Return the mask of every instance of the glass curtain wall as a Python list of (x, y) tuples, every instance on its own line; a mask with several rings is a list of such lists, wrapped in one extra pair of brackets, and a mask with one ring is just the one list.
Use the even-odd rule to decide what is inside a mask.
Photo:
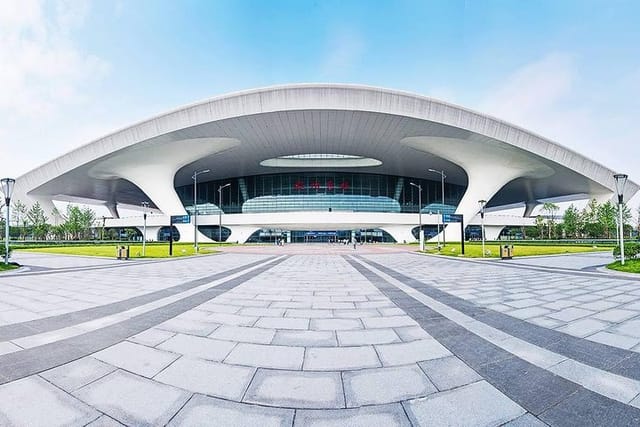
[[(448, 209), (452, 212), (461, 200), (465, 190), (464, 186), (449, 184), (445, 181), (445, 208), (441, 206), (441, 185), (440, 181), (386, 175), (334, 172), (306, 172), (298, 173), (260, 175), (204, 182), (199, 182), (197, 200), (199, 214), (209, 215), (218, 214), (219, 196), (218, 189), (220, 185), (231, 184), (222, 190), (223, 213), (253, 213), (327, 210), (365, 212), (391, 212), (418, 213), (418, 191), (410, 182), (422, 185), (422, 213), (440, 211)], [(186, 210), (193, 213), (193, 184), (175, 188)]]

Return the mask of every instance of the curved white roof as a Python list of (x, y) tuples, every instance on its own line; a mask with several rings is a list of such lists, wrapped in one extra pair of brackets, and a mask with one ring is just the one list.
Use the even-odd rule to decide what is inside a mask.
[[(337, 84), (295, 84), (237, 92), (189, 105), (119, 130), (67, 153), (21, 176), (17, 183), (17, 193), (41, 199), (98, 201), (135, 205), (150, 198), (158, 205), (158, 201), (150, 193), (148, 181), (160, 176), (165, 184), (182, 185), (190, 183), (193, 170), (209, 168), (206, 180), (246, 175), (296, 171), (293, 167), (263, 166), (261, 162), (286, 156), (327, 153), (376, 159), (383, 164), (353, 168), (360, 172), (439, 178), (428, 172), (429, 168), (446, 170), (448, 182), (465, 185), (496, 173), (504, 177), (489, 198), (493, 206), (544, 199), (611, 195), (615, 190), (612, 170), (552, 141), (500, 120), (471, 110), (419, 95), (373, 87)], [(629, 182), (625, 191), (627, 199), (639, 190), (637, 183)]]

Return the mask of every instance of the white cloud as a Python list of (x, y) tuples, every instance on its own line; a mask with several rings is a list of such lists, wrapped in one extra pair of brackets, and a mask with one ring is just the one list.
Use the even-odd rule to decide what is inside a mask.
[(60, 150), (74, 133), (83, 133), (85, 126), (72, 119), (74, 109), (81, 108), (89, 102), (85, 93), (90, 92), (92, 83), (101, 79), (108, 73), (109, 63), (95, 56), (82, 52), (73, 41), (74, 32), (84, 24), (88, 11), (88, 3), (82, 0), (50, 2), (45, 3), (39, 0), (3, 0), (0, 9), (0, 158), (0, 175), (17, 176), (45, 161), (60, 154)]
[(26, 118), (39, 118), (43, 115), (52, 115), (59, 106), (83, 102), (82, 88), (88, 83), (105, 75), (108, 70), (108, 64), (100, 58), (83, 53), (74, 45), (70, 36), (71, 32), (83, 23), (88, 9), (87, 3), (81, 1), (57, 2), (51, 10), (47, 9), (40, 0), (4, 0), (0, 9), (0, 79), (2, 86), (0, 93), (0, 111), (3, 121), (13, 121)]
[[(640, 72), (609, 77), (610, 79), (596, 82), (586, 79), (580, 63), (574, 56), (566, 53), (552, 53), (534, 62), (525, 65), (509, 74), (499, 86), (489, 89), (478, 106), (478, 110), (523, 127), (568, 147), (612, 169), (629, 173), (632, 180), (640, 183), (640, 176), (634, 174), (637, 160), (640, 156), (639, 133), (635, 124), (637, 114), (640, 109), (637, 101), (640, 97)], [(640, 196), (636, 196), (633, 205), (640, 203)]]

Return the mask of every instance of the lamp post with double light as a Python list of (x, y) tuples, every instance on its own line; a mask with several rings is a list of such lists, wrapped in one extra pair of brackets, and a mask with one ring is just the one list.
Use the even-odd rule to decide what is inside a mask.
[(146, 254), (146, 226), (147, 214), (147, 210), (149, 206), (149, 202), (145, 201), (144, 200), (141, 204), (143, 208), (143, 230), (142, 251), (143, 258)]
[(419, 208), (418, 206), (419, 214), (419, 243), (420, 251), (424, 251), (424, 231), (422, 225), (421, 213), (422, 209), (422, 202), (421, 198), (422, 188), (420, 184), (415, 184), (417, 183), (410, 182), (410, 185), (415, 187), (418, 189), (419, 195)]
[(481, 224), (482, 247), (482, 256), (484, 259), (485, 255), (485, 235), (484, 216), (485, 212), (486, 200), (479, 200), (478, 202), (480, 206)]
[(221, 243), (222, 241), (222, 190), (227, 187), (228, 187), (232, 184), (230, 183), (226, 183), (228, 184), (221, 185), (218, 187), (219, 199), (219, 238), (218, 242)]
[(195, 252), (198, 253), (198, 244), (197, 213), (198, 215), (197, 208), (197, 177), (201, 174), (210, 172), (209, 168), (204, 170), (195, 171), (192, 177), (194, 181), (194, 201), (193, 199), (194, 205), (194, 244)]
[(623, 199), (624, 195), (624, 189), (628, 176), (629, 175), (623, 174), (615, 174), (614, 177), (616, 186), (616, 190), (618, 198), (618, 214), (619, 218), (618, 223), (619, 244), (620, 248), (621, 265), (624, 265), (625, 261), (624, 250), (624, 230), (623, 215), (624, 203)]
[[(445, 192), (444, 191), (444, 181), (446, 177), (446, 176), (443, 170), (439, 171), (434, 169), (428, 169), (428, 171), (439, 174), (441, 177), (441, 197), (442, 213), (444, 214), (445, 197), (444, 196)], [(443, 220), (442, 227), (442, 237), (443, 247), (446, 243), (445, 234), (445, 224)]]
[(5, 253), (4, 262), (6, 266), (8, 264), (9, 254), (9, 231), (10, 209), (10, 205), (11, 197), (15, 183), (15, 179), (9, 178), (4, 178), (0, 180), (1, 188), (5, 198), (6, 211), (5, 228)]

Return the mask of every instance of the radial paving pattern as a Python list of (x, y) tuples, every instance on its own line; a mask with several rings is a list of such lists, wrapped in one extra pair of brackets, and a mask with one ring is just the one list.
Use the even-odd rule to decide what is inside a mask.
[[(597, 313), (583, 304), (617, 302), (628, 312), (640, 300), (635, 287), (640, 281), (571, 269), (571, 257), (564, 266), (469, 262), (398, 253), (376, 254), (380, 250), (318, 254), (315, 247), (312, 255), (249, 255), (236, 253), (163, 262), (118, 264), (78, 260), (76, 267), (65, 257), (65, 267), (55, 271), (47, 259), (30, 259), (41, 268), (0, 278), (3, 295), (28, 295), (45, 300), (48, 295), (58, 295), (57, 309), (38, 311), (25, 303), (1, 311), (30, 312), (35, 320), (0, 326), (0, 421), (0, 425), (277, 425), (512, 425), (637, 425), (640, 421), (640, 353), (579, 337), (596, 334), (586, 324), (568, 320), (562, 325), (544, 324), (540, 317), (551, 319), (565, 308), (549, 308), (547, 297), (575, 302), (576, 309)], [(537, 301), (545, 312), (523, 321), (517, 301)], [(616, 331), (632, 330), (633, 317), (618, 322), (608, 319), (606, 334), (633, 339)], [(82, 301), (81, 310), (70, 316), (74, 301)], [(107, 293), (110, 280), (118, 284), (113, 293)], [(577, 297), (589, 294), (599, 296), (588, 301)], [(85, 296), (94, 292), (96, 297), (90, 301)]]

